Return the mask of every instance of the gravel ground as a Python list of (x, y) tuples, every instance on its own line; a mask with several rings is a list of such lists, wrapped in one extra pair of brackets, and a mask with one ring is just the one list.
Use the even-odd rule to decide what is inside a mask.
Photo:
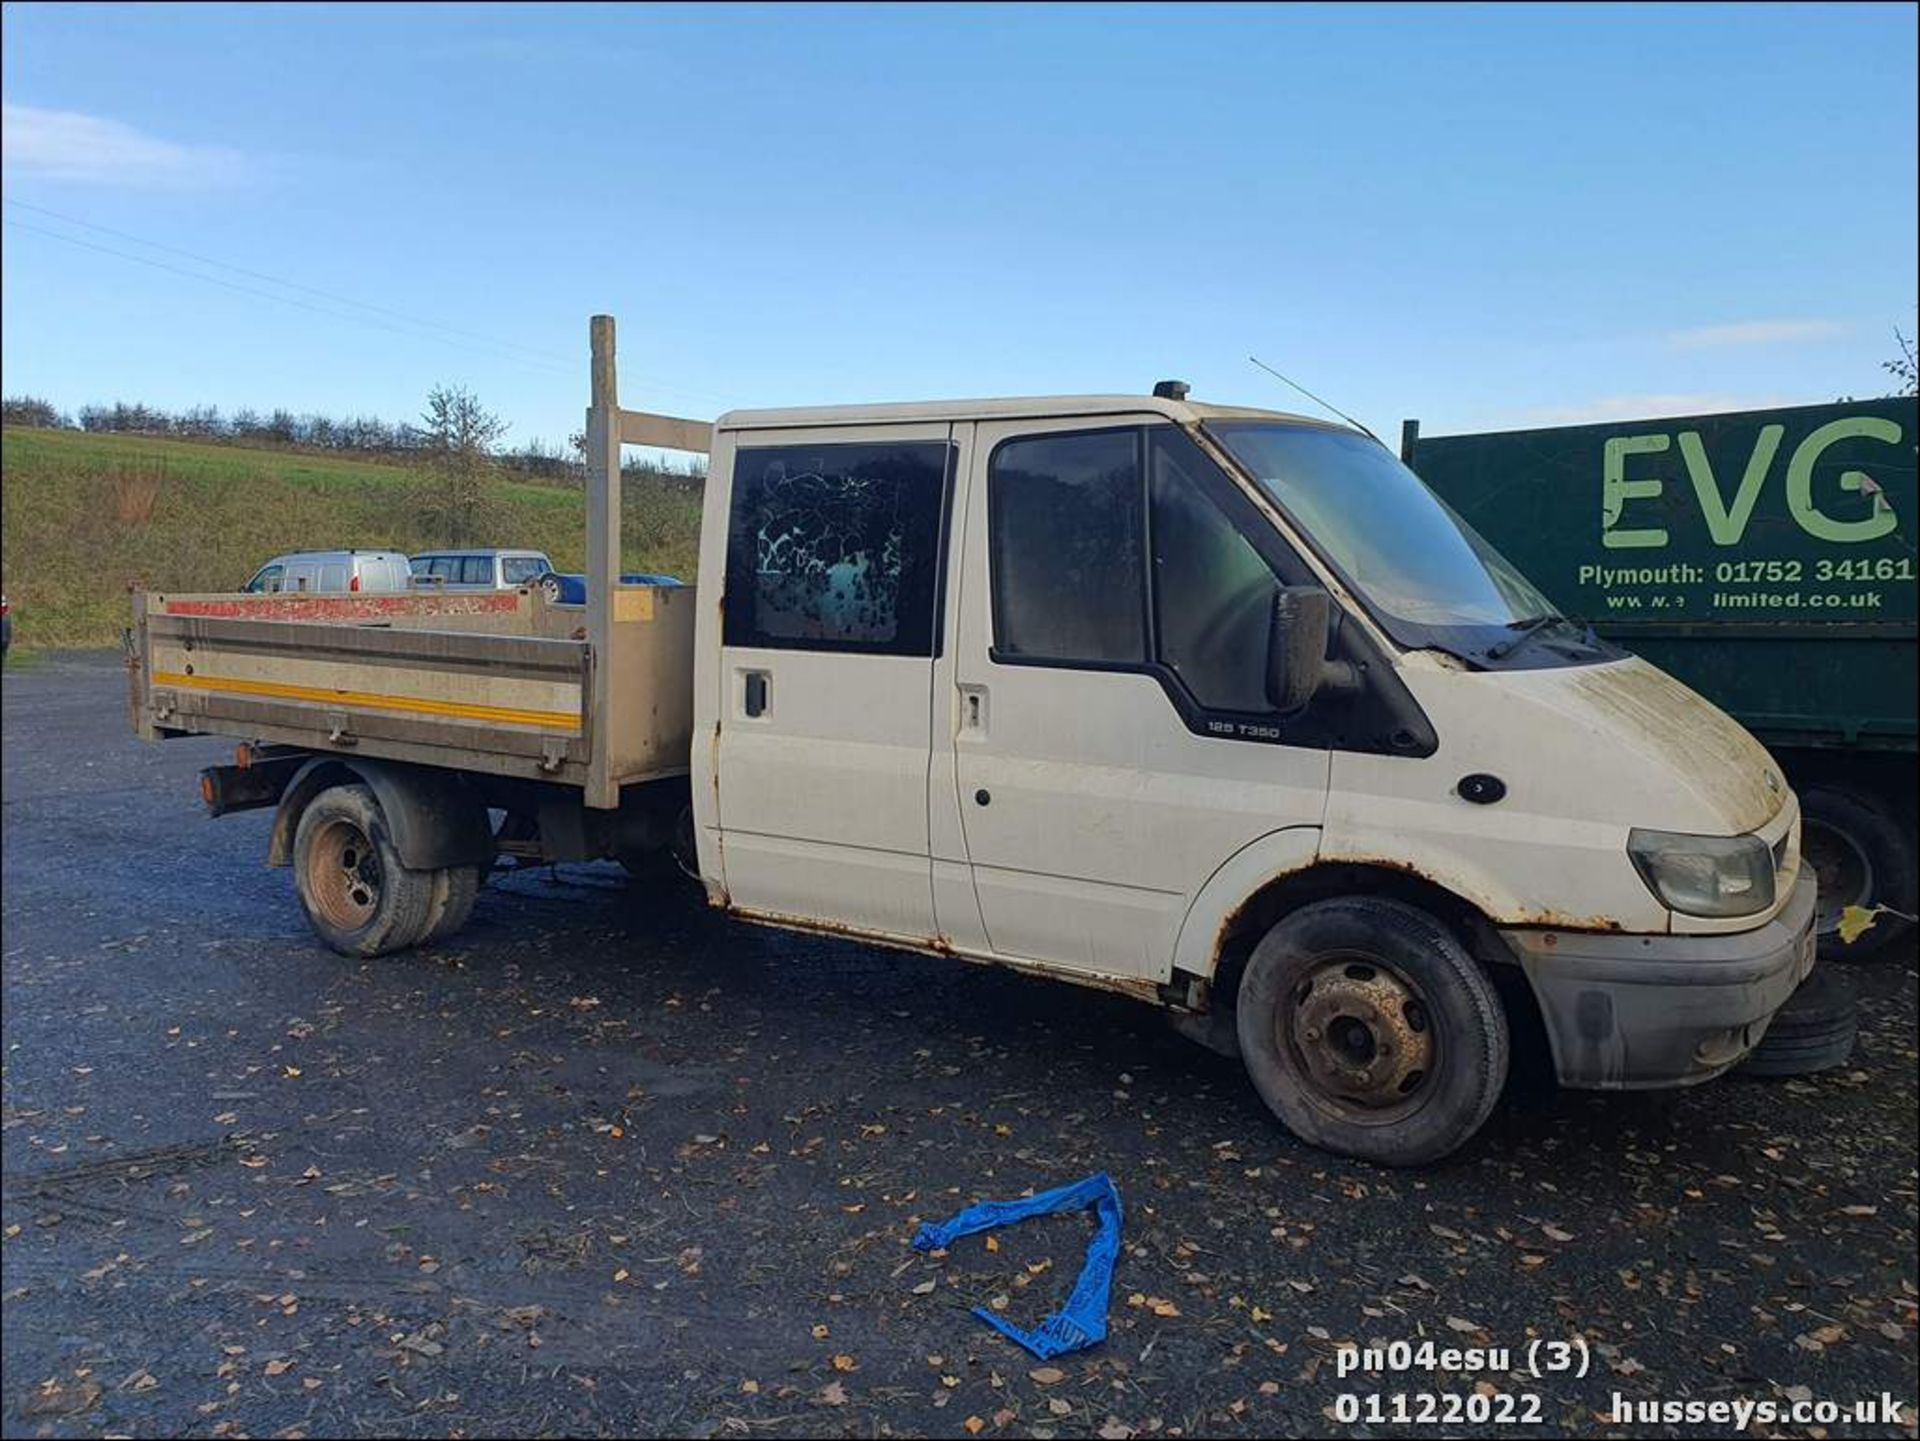
[[(682, 889), (633, 887), (611, 866), (567, 867), (495, 879), (467, 932), (439, 949), (366, 964), (340, 960), (310, 938), (285, 873), (264, 868), (266, 813), (207, 821), (192, 781), (224, 743), (133, 741), (116, 661), (76, 655), (9, 671), (4, 682), (4, 1428), (7, 1435), (192, 1434), (1140, 1435), (1485, 1434), (1487, 1426), (1336, 1425), (1340, 1394), (1436, 1391), (1538, 1399), (1536, 1434), (1715, 1434), (1725, 1427), (1609, 1427), (1611, 1401), (1896, 1397), (1905, 1420), (1825, 1434), (1911, 1436), (1916, 1383), (1916, 974), (1913, 953), (1851, 971), (1863, 1004), (1854, 1066), (1803, 1082), (1728, 1079), (1676, 1096), (1515, 1095), (1460, 1158), (1425, 1173), (1389, 1173), (1306, 1150), (1270, 1121), (1234, 1065), (1172, 1035), (1149, 1008), (1004, 972), (748, 928), (711, 915)], [(1044, 1368), (967, 1313), (979, 1303), (1031, 1324), (1065, 1297), (1091, 1226), (1082, 1216), (1030, 1223), (929, 1258), (908, 1248), (917, 1220), (1103, 1168), (1128, 1208), (1107, 1343)], [(1511, 1352), (1484, 1373), (1340, 1379), (1333, 1359), (1341, 1340), (1423, 1340)], [(1528, 1342), (1578, 1338), (1587, 1346), (1587, 1376), (1525, 1374)]]

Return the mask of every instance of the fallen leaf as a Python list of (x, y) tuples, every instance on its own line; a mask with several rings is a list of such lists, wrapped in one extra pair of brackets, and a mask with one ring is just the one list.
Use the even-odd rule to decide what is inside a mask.
[(848, 1398), (842, 1383), (835, 1380), (820, 1390), (816, 1399), (819, 1404), (838, 1406), (847, 1404)]
[(911, 1293), (915, 1295), (926, 1295), (932, 1293), (936, 1287), (936, 1282), (931, 1279), (915, 1285), (911, 1289)]
[(1061, 1398), (1055, 1397), (1048, 1399), (1047, 1404), (1049, 1411), (1056, 1416), (1065, 1416), (1071, 1414), (1072, 1408), (1071, 1403)]
[(1876, 924), (1878, 914), (1886, 908), (1881, 906), (1865, 907), (1858, 905), (1849, 905), (1843, 908), (1837, 927), (1838, 933), (1843, 944), (1851, 945)]
[(964, 1428), (970, 1435), (977, 1435), (985, 1428), (986, 1422), (977, 1415), (971, 1415), (962, 1423)]
[(1548, 1238), (1557, 1242), (1570, 1242), (1576, 1239), (1575, 1234), (1567, 1231), (1550, 1223), (1542, 1223), (1540, 1229)]
[(822, 1340), (827, 1338), (829, 1334), (829, 1329), (827, 1325), (823, 1324), (816, 1324), (811, 1329), (811, 1334), (814, 1339), (818, 1340)]
[(1031, 1380), (1042, 1385), (1048, 1385), (1055, 1384), (1065, 1379), (1065, 1373), (1061, 1369), (1049, 1366), (1043, 1366), (1032, 1370), (1028, 1373)]
[(997, 1252), (1000, 1248), (1000, 1244), (995, 1236), (990, 1234), (985, 1239), (985, 1247), (990, 1252)]
[(836, 1354), (831, 1359), (831, 1364), (834, 1370), (841, 1372), (850, 1372), (857, 1369), (858, 1364), (853, 1356), (846, 1354)]
[(742, 1381), (740, 1389), (745, 1394), (757, 1394), (760, 1390), (760, 1383), (754, 1379), (747, 1379)]
[(271, 1377), (276, 1377), (283, 1374), (293, 1366), (293, 1361), (286, 1359), (275, 1359), (267, 1362), (264, 1369), (266, 1374)]
[(1479, 1323), (1468, 1319), (1456, 1316), (1447, 1316), (1446, 1321), (1447, 1326), (1454, 1331), (1464, 1333), (1474, 1333), (1483, 1329)]

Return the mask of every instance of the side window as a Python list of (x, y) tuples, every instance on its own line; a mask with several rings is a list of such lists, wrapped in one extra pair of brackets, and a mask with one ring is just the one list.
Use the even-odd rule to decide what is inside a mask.
[(1133, 428), (1009, 440), (995, 449), (989, 471), (990, 546), (996, 655), (1010, 658), (1138, 664), (1146, 659), (1143, 545), (1143, 493), (1139, 462), (1140, 430)]
[(549, 568), (540, 556), (510, 556), (501, 558), (502, 579), (507, 586), (516, 586), (530, 583), (535, 580)]
[(1155, 428), (1148, 441), (1153, 603), (1159, 660), (1176, 675), (1196, 701), (1209, 710), (1270, 712), (1264, 676), (1273, 593), (1278, 582), (1272, 569), (1222, 511), (1203, 492), (1200, 477), (1210, 463), (1189, 438), (1173, 429)]
[(489, 555), (460, 557), (458, 578), (461, 584), (491, 587), (494, 583), (495, 556)]
[(945, 442), (881, 442), (748, 448), (737, 451), (733, 472), (725, 600), (724, 643), (730, 645), (930, 657), (936, 653), (942, 521), (951, 449)]
[(428, 575), (432, 557), (422, 556), (411, 559), (408, 565), (410, 575), (417, 578)]
[(277, 593), (281, 588), (281, 579), (285, 568), (279, 565), (269, 565), (261, 569), (245, 588), (248, 593)]
[(431, 577), (443, 583), (451, 583), (458, 579), (459, 571), (459, 557), (435, 556), (430, 558), (428, 573)]

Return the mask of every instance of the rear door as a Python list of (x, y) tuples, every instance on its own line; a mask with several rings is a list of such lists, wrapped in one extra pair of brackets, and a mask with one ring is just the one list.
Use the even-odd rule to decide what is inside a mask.
[(722, 875), (733, 908), (926, 943), (938, 933), (932, 896), (928, 803), (933, 665), (942, 640), (943, 545), (959, 446), (953, 425), (942, 423), (739, 433), (733, 440), (715, 758)]

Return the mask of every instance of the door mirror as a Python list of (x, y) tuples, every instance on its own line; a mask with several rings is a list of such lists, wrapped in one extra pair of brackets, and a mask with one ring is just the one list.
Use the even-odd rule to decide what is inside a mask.
[(1270, 616), (1266, 677), (1267, 698), (1276, 710), (1286, 714), (1304, 707), (1321, 687), (1327, 670), (1325, 658), (1331, 624), (1331, 601), (1327, 591), (1315, 586), (1284, 586), (1275, 588)]

